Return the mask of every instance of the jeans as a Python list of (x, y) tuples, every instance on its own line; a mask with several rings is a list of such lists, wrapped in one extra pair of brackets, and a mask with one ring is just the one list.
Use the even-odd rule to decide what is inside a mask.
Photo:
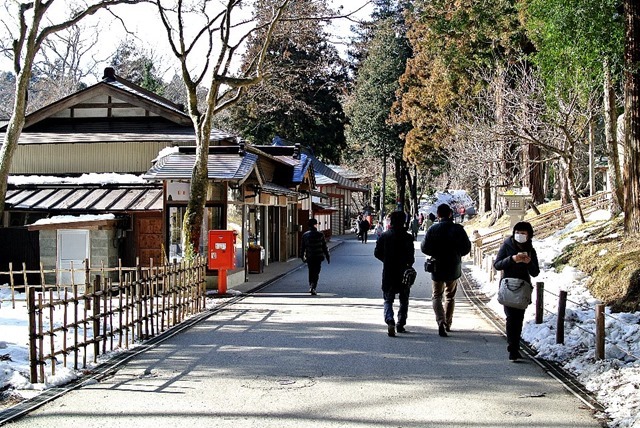
[(409, 296), (410, 291), (409, 287), (404, 287), (402, 291), (398, 292), (390, 291), (383, 291), (384, 305), (384, 319), (386, 324), (391, 325), (395, 325), (394, 316), (393, 305), (396, 293), (398, 296), (400, 305), (398, 312), (398, 317), (397, 326), (405, 326), (408, 312)]
[(504, 306), (504, 310), (506, 317), (506, 328), (508, 347), (508, 351), (510, 352), (519, 350), (520, 346), (520, 341), (523, 324), (523, 321), (525, 313), (525, 309), (520, 309)]
[[(438, 325), (444, 324), (447, 328), (451, 326), (455, 305), (455, 296), (457, 289), (457, 280), (451, 281), (432, 281), (432, 304), (436, 317), (436, 321)], [(443, 307), (443, 294), (445, 299)]]

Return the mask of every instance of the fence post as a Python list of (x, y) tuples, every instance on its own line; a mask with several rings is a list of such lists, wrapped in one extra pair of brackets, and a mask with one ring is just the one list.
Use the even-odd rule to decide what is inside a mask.
[(493, 282), (493, 281), (496, 277), (496, 271), (493, 267), (493, 262), (497, 261), (495, 260), (497, 259), (493, 256), (492, 255), (489, 259), (489, 282)]
[(29, 335), (29, 354), (30, 376), (30, 383), (38, 383), (38, 371), (37, 348), (36, 343), (37, 338), (36, 331), (36, 315), (35, 292), (35, 287), (28, 287), (27, 290), (28, 323)]
[(100, 313), (100, 298), (98, 294), (101, 289), (101, 275), (96, 275), (94, 282), (93, 292), (91, 296), (93, 301), (93, 318), (92, 322), (93, 328), (94, 358), (94, 363), (96, 363), (97, 359), (100, 354), (99, 342), (100, 334), (100, 321), (99, 317)]
[(556, 341), (557, 344), (564, 344), (564, 325), (566, 308), (567, 292), (565, 291), (560, 291), (559, 295), (558, 310), (557, 324)]
[(600, 360), (604, 359), (605, 355), (605, 305), (601, 303), (596, 305), (595, 310), (595, 356), (596, 360)]
[(544, 311), (544, 282), (536, 282), (536, 306), (535, 323), (540, 325), (543, 321)]
[[(90, 278), (90, 270), (89, 259), (85, 258), (84, 260), (85, 270), (85, 287), (84, 294), (87, 295), (92, 295), (94, 292), (95, 288), (93, 287), (92, 286)], [(91, 300), (86, 301), (89, 305), (88, 309), (91, 310)], [(71, 274), (72, 278), (72, 282), (75, 283), (75, 281), (73, 281), (73, 277), (74, 273), (72, 269)]]

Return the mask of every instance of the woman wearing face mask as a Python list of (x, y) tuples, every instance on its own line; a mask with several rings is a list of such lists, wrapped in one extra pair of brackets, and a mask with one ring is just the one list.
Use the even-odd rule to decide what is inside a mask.
[[(532, 245), (531, 240), (533, 236), (533, 229), (530, 223), (526, 222), (519, 222), (514, 226), (512, 236), (506, 238), (499, 250), (494, 263), (495, 270), (503, 271), (503, 278), (516, 278), (524, 280), (531, 283), (531, 276), (536, 277), (540, 271), (536, 252)], [(521, 309), (504, 306), (506, 318), (506, 325), (509, 359), (514, 361), (523, 358), (519, 352), (520, 344), (520, 339), (525, 311), (525, 309)]]

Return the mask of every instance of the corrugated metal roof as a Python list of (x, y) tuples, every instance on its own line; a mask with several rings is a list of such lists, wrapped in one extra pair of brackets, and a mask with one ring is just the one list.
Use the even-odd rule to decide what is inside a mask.
[[(228, 181), (243, 181), (249, 176), (256, 166), (258, 156), (252, 153), (247, 153), (242, 156), (237, 153), (217, 153), (208, 155), (208, 178), (213, 180)], [(142, 177), (150, 180), (191, 179), (193, 166), (197, 155), (192, 154), (178, 153), (172, 153), (159, 159), (153, 167)]]
[(93, 213), (144, 211), (161, 211), (163, 207), (162, 194), (162, 189), (156, 185), (142, 186), (85, 187), (79, 186), (35, 186), (8, 189), (5, 204), (5, 210), (20, 210), (58, 212)]

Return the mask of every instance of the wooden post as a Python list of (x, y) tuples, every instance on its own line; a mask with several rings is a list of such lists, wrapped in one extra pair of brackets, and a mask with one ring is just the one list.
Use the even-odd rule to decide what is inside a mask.
[(540, 325), (543, 321), (544, 311), (544, 282), (536, 282), (536, 308), (535, 323)]
[(28, 318), (29, 340), (29, 354), (30, 376), (30, 383), (37, 383), (38, 368), (37, 351), (36, 317), (35, 291), (34, 287), (27, 287), (27, 294)]
[(566, 308), (567, 292), (565, 291), (560, 291), (559, 295), (558, 310), (557, 322), (556, 341), (557, 344), (564, 344), (564, 325)]
[[(92, 295), (96, 289), (92, 287), (90, 279), (90, 271), (89, 260), (85, 258), (84, 260), (85, 270), (85, 286), (84, 295)], [(90, 299), (85, 301), (88, 305), (88, 309), (91, 310), (91, 306), (92, 300)], [(72, 267), (71, 271), (71, 275), (72, 283), (75, 283), (74, 278), (74, 272)]]
[(92, 294), (93, 306), (93, 314), (92, 319), (93, 333), (94, 355), (93, 362), (96, 363), (97, 359), (100, 354), (100, 345), (99, 341), (100, 335), (100, 321), (99, 317), (100, 311), (100, 297), (98, 296), (98, 292), (101, 288), (100, 287), (100, 283), (101, 279), (100, 275), (96, 275)]
[[(15, 284), (14, 280), (12, 262), (9, 262), (9, 276), (11, 295), (12, 305), (12, 309), (15, 309)], [(33, 380), (32, 383), (34, 383)]]
[(489, 282), (493, 282), (493, 281), (496, 277), (496, 271), (493, 267), (493, 262), (495, 262), (496, 258), (492, 256), (489, 259)]
[(595, 312), (595, 356), (596, 360), (603, 360), (605, 356), (605, 305), (600, 303), (596, 305)]

